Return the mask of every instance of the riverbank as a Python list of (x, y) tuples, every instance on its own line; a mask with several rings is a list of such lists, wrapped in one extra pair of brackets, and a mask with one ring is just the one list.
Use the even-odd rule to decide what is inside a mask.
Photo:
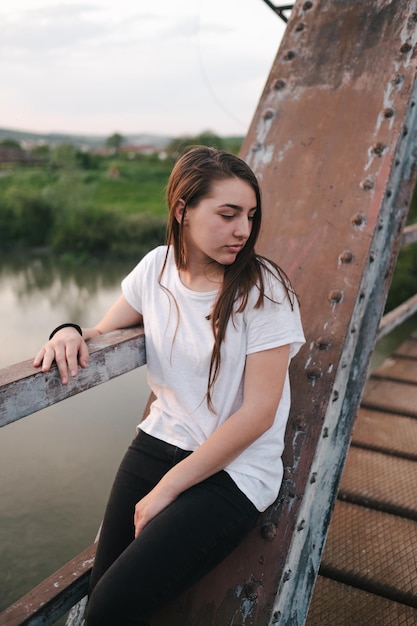
[(41, 167), (15, 167), (3, 170), (0, 179), (0, 250), (18, 249), (24, 251), (34, 247), (46, 247), (56, 254), (89, 257), (110, 256), (114, 259), (134, 258), (164, 241), (166, 218), (164, 191), (172, 163), (149, 157), (133, 162), (116, 159), (101, 159), (87, 162), (88, 167), (78, 164), (75, 153), (56, 168), (49, 163)]

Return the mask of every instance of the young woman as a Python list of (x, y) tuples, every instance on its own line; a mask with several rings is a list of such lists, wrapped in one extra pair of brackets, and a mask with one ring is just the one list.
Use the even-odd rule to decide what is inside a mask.
[(229, 554), (256, 523), (260, 513), (276, 499), (282, 478), (281, 454), (290, 401), (288, 365), (304, 341), (297, 300), (287, 278), (279, 267), (254, 252), (261, 223), (260, 191), (255, 175), (241, 159), (221, 151), (200, 146), (185, 154), (175, 165), (166, 190), (169, 210), (167, 244), (149, 252), (122, 282), (122, 295), (94, 328), (83, 329), (71, 324), (56, 328), (33, 362), (47, 372), (55, 359), (64, 385), (76, 374), (78, 365), (86, 368), (89, 356), (85, 340), (116, 329), (144, 323), (149, 383), (155, 398), (117, 473), (106, 510), (92, 574), (86, 620), (88, 626), (148, 625), (157, 609), (199, 579)]

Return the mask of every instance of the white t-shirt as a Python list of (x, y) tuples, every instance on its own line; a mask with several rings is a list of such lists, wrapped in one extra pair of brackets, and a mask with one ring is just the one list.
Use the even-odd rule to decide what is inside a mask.
[[(209, 366), (213, 345), (213, 334), (208, 317), (218, 292), (196, 292), (189, 289), (181, 282), (171, 249), (161, 283), (172, 293), (171, 297), (159, 284), (158, 279), (166, 253), (166, 246), (161, 246), (148, 253), (122, 282), (122, 291), (129, 304), (143, 315), (148, 375), (148, 382), (156, 397), (149, 414), (139, 427), (148, 434), (186, 450), (196, 450), (241, 404), (246, 355), (291, 343), (290, 356), (294, 356), (305, 342), (297, 302), (291, 307), (282, 283), (265, 271), (266, 292), (275, 302), (265, 297), (263, 307), (254, 308), (260, 292), (256, 287), (252, 289), (244, 313), (236, 313), (229, 321), (221, 351), (221, 370), (212, 392), (212, 400), (216, 413), (209, 410), (206, 399)], [(253, 443), (225, 468), (234, 481), (260, 511), (264, 510), (275, 500), (281, 484), (283, 471), (281, 457), (284, 445), (284, 436), (290, 405), (290, 389), (288, 373), (273, 426)]]

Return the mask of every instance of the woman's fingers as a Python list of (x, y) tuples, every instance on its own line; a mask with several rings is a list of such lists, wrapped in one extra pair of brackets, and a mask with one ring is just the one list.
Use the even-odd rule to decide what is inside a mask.
[(39, 367), (43, 362), (45, 355), (46, 351), (45, 347), (42, 347), (36, 355), (33, 362), (33, 366), (35, 367)]
[(87, 367), (89, 360), (90, 357), (88, 347), (85, 341), (82, 341), (80, 347), (78, 360), (81, 367), (83, 368)]
[(160, 483), (154, 489), (137, 503), (135, 507), (134, 520), (135, 534), (135, 538), (137, 538), (141, 532), (150, 521), (170, 504), (175, 499), (169, 494), (162, 491)]
[(62, 384), (68, 384), (69, 378), (77, 376), (78, 372), (78, 364), (83, 368), (87, 366), (89, 359), (89, 353), (88, 348), (85, 342), (78, 333), (67, 329), (62, 329), (53, 339), (43, 346), (34, 359), (33, 364), (36, 367), (41, 366), (43, 372), (48, 372), (55, 360), (58, 369)]

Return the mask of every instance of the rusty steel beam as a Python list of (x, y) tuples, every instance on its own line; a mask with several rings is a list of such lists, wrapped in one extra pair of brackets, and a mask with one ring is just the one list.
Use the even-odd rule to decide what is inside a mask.
[(256, 172), (262, 185), (265, 216), (259, 251), (281, 264), (288, 271), (300, 297), (307, 342), (291, 368), (293, 400), (284, 455), (285, 476), (279, 497), (241, 547), (218, 568), (155, 619), (152, 626), (301, 625), (305, 621), (357, 409), (400, 242), (416, 176), (416, 84), (417, 0), (298, 0), (295, 6), (241, 153)]
[(417, 294), (416, 294), (388, 313), (384, 315), (378, 328), (377, 339), (378, 340), (391, 332), (395, 328), (402, 324), (406, 320), (417, 313)]
[(401, 247), (404, 247), (417, 242), (417, 224), (414, 224), (407, 226), (404, 228), (401, 242)]

